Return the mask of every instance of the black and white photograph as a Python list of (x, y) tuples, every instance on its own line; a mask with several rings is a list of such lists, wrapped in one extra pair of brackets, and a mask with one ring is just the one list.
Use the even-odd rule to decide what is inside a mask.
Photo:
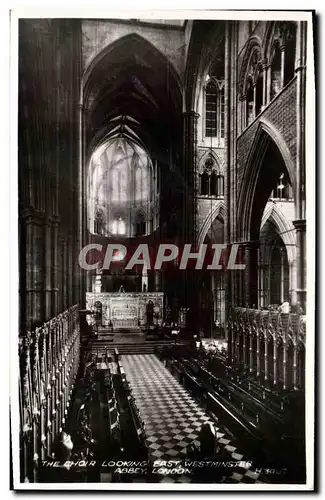
[(11, 330), (10, 378), (11, 452), (14, 490), (301, 491), (314, 489), (315, 291), (315, 76), (313, 11), (130, 11), (90, 10), (67, 15), (39, 10), (11, 11), (11, 171), (15, 187), (17, 264), (17, 331)]

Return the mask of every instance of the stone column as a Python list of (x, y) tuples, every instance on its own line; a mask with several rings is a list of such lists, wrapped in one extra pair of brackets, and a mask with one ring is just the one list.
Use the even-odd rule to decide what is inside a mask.
[(49, 216), (45, 214), (44, 221), (44, 277), (43, 275), (44, 283), (44, 316), (45, 322), (51, 318), (52, 310), (51, 304), (52, 298), (52, 245), (51, 222)]
[(196, 194), (195, 190), (196, 186), (196, 171), (197, 121), (199, 115), (194, 111), (191, 111), (183, 113), (183, 176), (184, 182), (183, 205), (183, 231), (182, 238), (185, 243), (194, 243), (196, 218)]
[[(182, 227), (181, 240), (182, 244), (188, 243), (195, 244), (197, 235), (196, 226), (197, 207), (196, 190), (196, 176), (197, 120), (199, 116), (194, 110), (183, 113), (183, 186)], [(182, 292), (183, 298), (183, 305), (189, 308), (193, 311), (198, 307), (198, 288), (196, 285), (196, 273), (189, 269), (184, 272)]]
[(293, 223), (296, 230), (297, 252), (297, 267), (297, 276), (296, 281), (297, 287), (296, 291), (297, 299), (297, 303), (300, 304), (305, 312), (306, 298), (306, 220), (304, 219), (294, 220)]
[(268, 64), (267, 67), (267, 76), (266, 89), (266, 93), (267, 105), (270, 101), (271, 99), (271, 95), (272, 77), (272, 69), (271, 64)]
[(247, 102), (246, 104), (247, 97), (246, 95), (242, 95), (240, 98), (240, 107), (241, 113), (240, 126), (240, 130), (237, 132), (241, 133), (246, 127), (246, 123), (247, 119), (246, 114)]
[[(77, 252), (79, 253), (86, 243), (87, 227), (87, 209), (86, 186), (86, 168), (85, 164), (86, 154), (86, 132), (87, 110), (82, 104), (79, 104), (79, 170), (78, 174), (79, 180), (79, 204), (78, 219), (79, 227), (77, 247)], [(79, 301), (81, 308), (85, 307), (86, 278), (85, 271), (79, 266), (78, 272), (79, 290)]]
[(280, 298), (282, 304), (284, 301), (284, 252), (285, 251), (281, 250), (281, 266), (280, 270), (281, 282), (281, 287)]
[(44, 240), (44, 213), (29, 208), (22, 214), (22, 223), (24, 226), (26, 246), (25, 247), (25, 265), (26, 295), (26, 303), (25, 312), (26, 310), (25, 324), (20, 325), (24, 328), (31, 329), (33, 325), (43, 323), (45, 314), (44, 302), (44, 283), (45, 263)]
[(295, 209), (296, 219), (293, 223), (296, 229), (297, 245), (297, 254), (296, 258), (297, 266), (297, 300), (305, 311), (306, 299), (306, 280), (305, 276), (306, 268), (306, 216), (305, 211), (306, 207), (305, 188), (305, 110), (306, 78), (306, 41), (307, 23), (304, 21), (297, 23), (297, 35), (296, 56), (295, 69), (297, 77), (297, 97), (296, 106), (297, 118), (296, 122), (297, 130), (296, 181), (296, 202)]
[(253, 86), (253, 93), (254, 97), (253, 106), (253, 117), (252, 122), (256, 117), (256, 84), (257, 86), (256, 82)]
[[(236, 196), (237, 188), (235, 180), (236, 158), (237, 132), (237, 82), (237, 59), (235, 55), (237, 51), (237, 22), (226, 22), (226, 29), (225, 52), (225, 155), (224, 178), (224, 197), (227, 216), (225, 219), (224, 231), (226, 244), (236, 241), (236, 225), (237, 221), (236, 212)], [(246, 128), (246, 100), (247, 96), (243, 94), (244, 122), (242, 127)]]
[(33, 257), (34, 253), (33, 236), (34, 228), (33, 221), (32, 217), (30, 213), (26, 213), (23, 222), (24, 227), (25, 231), (25, 239), (26, 243), (25, 250), (25, 268), (26, 278), (25, 276), (26, 284), (26, 303), (25, 326), (23, 323), (22, 327), (31, 328), (33, 323), (34, 296), (33, 283)]
[(280, 48), (281, 54), (281, 78), (280, 82), (281, 90), (284, 86), (284, 78), (285, 60), (285, 47), (283, 44)]
[[(224, 189), (224, 200), (226, 211), (226, 215), (224, 223), (224, 243), (229, 244), (236, 241), (237, 223), (236, 204), (237, 192), (236, 177), (235, 175), (236, 169), (237, 124), (237, 105), (238, 101), (237, 88), (238, 22), (234, 21), (225, 21), (225, 126)], [(230, 306), (236, 304), (238, 273), (230, 272), (226, 272), (224, 281), (226, 310), (225, 325), (228, 325), (228, 317), (230, 310)], [(226, 337), (228, 341), (229, 360), (231, 363), (232, 349), (234, 345), (232, 338), (233, 331), (226, 328)], [(242, 124), (244, 129), (246, 126), (246, 96), (244, 96), (243, 105), (244, 111)]]
[(269, 80), (268, 66), (265, 61), (263, 64), (263, 109), (268, 104), (269, 100), (269, 95), (268, 90), (269, 84), (268, 80)]
[(52, 317), (55, 317), (59, 312), (58, 308), (59, 308), (58, 300), (59, 286), (59, 280), (58, 276), (59, 266), (58, 261), (59, 263), (59, 221), (58, 217), (52, 217), (52, 228), (51, 226), (52, 233), (52, 270), (51, 268), (52, 274), (52, 286), (51, 295), (52, 313)]

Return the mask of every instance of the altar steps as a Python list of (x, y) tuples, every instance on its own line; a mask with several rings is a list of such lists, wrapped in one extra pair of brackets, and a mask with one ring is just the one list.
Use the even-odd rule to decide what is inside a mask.
[[(94, 340), (84, 349), (100, 354), (109, 353), (114, 354), (116, 348), (120, 354), (153, 354), (156, 349), (166, 347), (174, 343), (174, 340), (161, 340), (137, 342), (137, 343), (116, 342), (112, 341), (108, 342), (104, 340)], [(182, 344), (186, 344), (188, 342), (181, 342)]]
[(144, 330), (142, 329), (138, 326), (134, 327), (114, 327), (114, 331), (113, 329), (114, 334), (142, 334)]

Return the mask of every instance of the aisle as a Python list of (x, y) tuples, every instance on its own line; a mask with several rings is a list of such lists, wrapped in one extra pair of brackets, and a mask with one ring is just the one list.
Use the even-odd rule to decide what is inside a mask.
[[(192, 443), (199, 444), (197, 440), (202, 424), (209, 422), (214, 424), (205, 412), (162, 364), (154, 354), (141, 354), (137, 355), (125, 355), (120, 358), (125, 371), (127, 379), (131, 385), (136, 402), (145, 425), (150, 460), (181, 460), (185, 456), (188, 445)], [(234, 461), (241, 461), (241, 464), (233, 469), (232, 482), (245, 482), (256, 483), (259, 474), (249, 470), (249, 466), (227, 437), (216, 428), (219, 444), (229, 452)]]

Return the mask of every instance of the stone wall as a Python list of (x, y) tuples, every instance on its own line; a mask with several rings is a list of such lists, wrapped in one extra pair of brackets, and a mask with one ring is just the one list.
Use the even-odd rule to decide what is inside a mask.
[(293, 79), (271, 102), (245, 130), (237, 139), (237, 182), (239, 186), (243, 179), (248, 156), (261, 120), (266, 120), (278, 130), (290, 152), (292, 162), (295, 163), (296, 157), (296, 79)]
[(80, 21), (61, 19), (24, 19), (19, 22), (19, 187), (20, 286), (20, 321), (22, 329), (40, 324), (79, 301), (78, 238), (79, 225), (78, 134), (78, 108), (80, 88)]
[(164, 55), (174, 67), (181, 79), (183, 78), (185, 63), (185, 38), (183, 29), (177, 26), (173, 27), (164, 25), (136, 24), (120, 20), (88, 20), (82, 20), (82, 39), (83, 69), (87, 68), (93, 59), (106, 47), (121, 38), (131, 34), (137, 34), (149, 42)]

